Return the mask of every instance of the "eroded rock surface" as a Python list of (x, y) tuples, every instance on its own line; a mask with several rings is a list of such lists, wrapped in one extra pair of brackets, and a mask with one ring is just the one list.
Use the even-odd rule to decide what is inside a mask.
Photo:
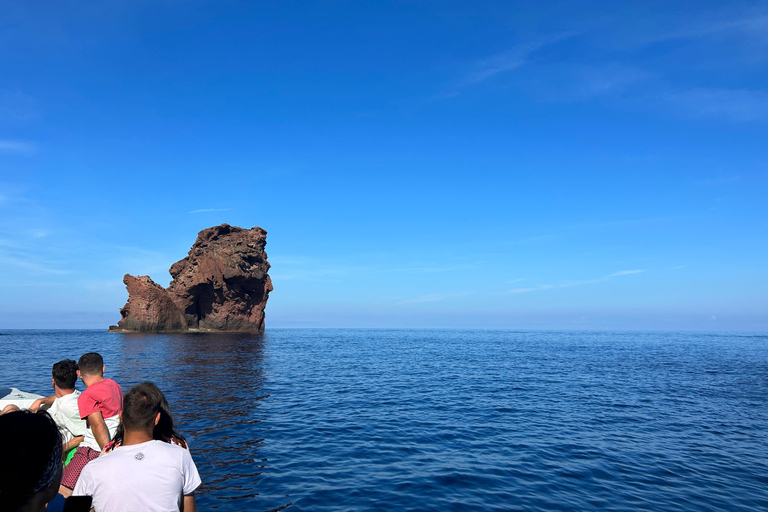
[(206, 331), (234, 331), (263, 332), (266, 302), (273, 288), (268, 272), (270, 267), (264, 248), (266, 244), (266, 231), (258, 227), (247, 229), (222, 224), (200, 232), (187, 257), (171, 266), (170, 272), (173, 279), (168, 288), (164, 289), (146, 276), (134, 277), (127, 274), (124, 279), (129, 292), (128, 302), (121, 310), (122, 318), (117, 326), (111, 326), (109, 330), (123, 332), (173, 332), (193, 330)]
[(122, 318), (118, 323), (119, 329), (127, 331), (148, 332), (157, 332), (180, 331), (187, 329), (187, 324), (184, 316), (172, 299), (169, 293), (161, 286), (156, 283), (148, 276), (133, 276), (126, 274), (123, 279), (129, 294), (128, 302), (120, 311)]

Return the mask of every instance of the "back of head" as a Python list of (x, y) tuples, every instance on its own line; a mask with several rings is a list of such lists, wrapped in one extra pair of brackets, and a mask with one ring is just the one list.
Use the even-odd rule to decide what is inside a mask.
[(125, 395), (123, 401), (123, 411), (122, 422), (125, 430), (135, 431), (154, 427), (154, 421), (157, 414), (162, 411), (162, 405), (165, 399), (162, 393), (156, 385), (150, 382), (143, 382), (131, 388)]
[(73, 360), (69, 359), (65, 359), (54, 364), (52, 370), (52, 376), (57, 386), (62, 389), (74, 389), (77, 377), (78, 364)]
[(55, 423), (47, 413), (34, 414), (28, 411), (19, 411), (0, 415), (0, 439), (6, 440), (3, 447), (3, 461), (0, 465), (0, 512), (19, 510), (37, 495), (44, 492), (52, 493), (46, 500), (54, 498), (61, 478), (61, 467), (62, 447), (60, 435)]
[(78, 368), (83, 375), (103, 375), (104, 362), (102, 357), (99, 353), (91, 352), (81, 356), (78, 362)]

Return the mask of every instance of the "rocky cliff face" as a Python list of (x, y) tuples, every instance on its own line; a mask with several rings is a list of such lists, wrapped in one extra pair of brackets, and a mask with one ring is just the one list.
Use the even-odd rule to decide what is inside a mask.
[(184, 316), (165, 289), (156, 283), (148, 276), (133, 276), (126, 274), (123, 279), (129, 294), (128, 302), (120, 311), (122, 318), (118, 324), (120, 329), (128, 331), (147, 332), (158, 332), (179, 331), (187, 329), (187, 323)]
[(124, 332), (230, 331), (263, 332), (266, 302), (273, 288), (268, 272), (270, 267), (265, 249), (267, 232), (257, 226), (249, 230), (223, 224), (200, 232), (187, 257), (172, 265), (170, 270), (173, 280), (166, 290), (146, 276), (125, 276), (124, 280), (129, 292), (128, 302), (121, 310), (122, 317), (117, 326), (110, 326), (111, 331)]

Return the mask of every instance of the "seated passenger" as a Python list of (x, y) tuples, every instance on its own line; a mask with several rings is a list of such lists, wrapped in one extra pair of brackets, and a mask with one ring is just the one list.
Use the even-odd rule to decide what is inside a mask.
[(52, 370), (52, 385), (54, 389), (54, 395), (36, 400), (29, 409), (34, 412), (38, 411), (42, 404), (51, 404), (48, 412), (57, 424), (64, 444), (63, 450), (64, 458), (81, 443), (86, 430), (86, 423), (80, 416), (78, 408), (78, 399), (81, 392), (75, 389), (78, 366), (74, 360), (66, 359), (54, 364)]
[[(153, 430), (153, 439), (177, 445), (188, 450), (189, 448), (186, 440), (184, 436), (177, 432), (171, 412), (170, 407), (164, 395), (161, 393), (162, 398), (160, 408), (160, 418)], [(124, 434), (124, 428), (121, 422), (112, 440), (104, 449), (104, 453), (109, 452), (122, 445)]]
[(65, 467), (59, 492), (66, 497), (70, 496), (82, 469), (91, 461), (95, 459), (100, 455), (102, 450), (109, 442), (116, 431), (120, 421), (119, 414), (122, 409), (122, 388), (114, 381), (103, 376), (105, 369), (103, 359), (98, 353), (86, 353), (79, 359), (77, 373), (87, 388), (78, 398), (78, 408), (80, 417), (86, 421), (87, 426), (83, 441), (78, 447), (69, 464)]
[(188, 451), (171, 443), (154, 439), (154, 432), (162, 414), (162, 405), (165, 399), (161, 391), (153, 383), (145, 382), (135, 386), (125, 394), (121, 418), (124, 431), (121, 445), (85, 466), (75, 487), (73, 496), (92, 496), (94, 512), (118, 512), (182, 510), (186, 512), (196, 512), (194, 493), (201, 482), (197, 469)]
[(15, 411), (0, 416), (0, 439), (6, 440), (3, 447), (3, 458), (0, 467), (0, 511), (41, 512), (46, 510), (46, 504), (56, 496), (62, 473), (61, 467), (62, 447), (61, 439), (56, 424), (47, 413), (35, 414), (28, 411)]

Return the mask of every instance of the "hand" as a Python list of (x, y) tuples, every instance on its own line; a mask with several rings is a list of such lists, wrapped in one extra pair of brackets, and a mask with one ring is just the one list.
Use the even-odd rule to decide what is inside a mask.
[(31, 412), (36, 413), (38, 412), (40, 408), (43, 403), (42, 399), (37, 399), (30, 405), (29, 409)]

